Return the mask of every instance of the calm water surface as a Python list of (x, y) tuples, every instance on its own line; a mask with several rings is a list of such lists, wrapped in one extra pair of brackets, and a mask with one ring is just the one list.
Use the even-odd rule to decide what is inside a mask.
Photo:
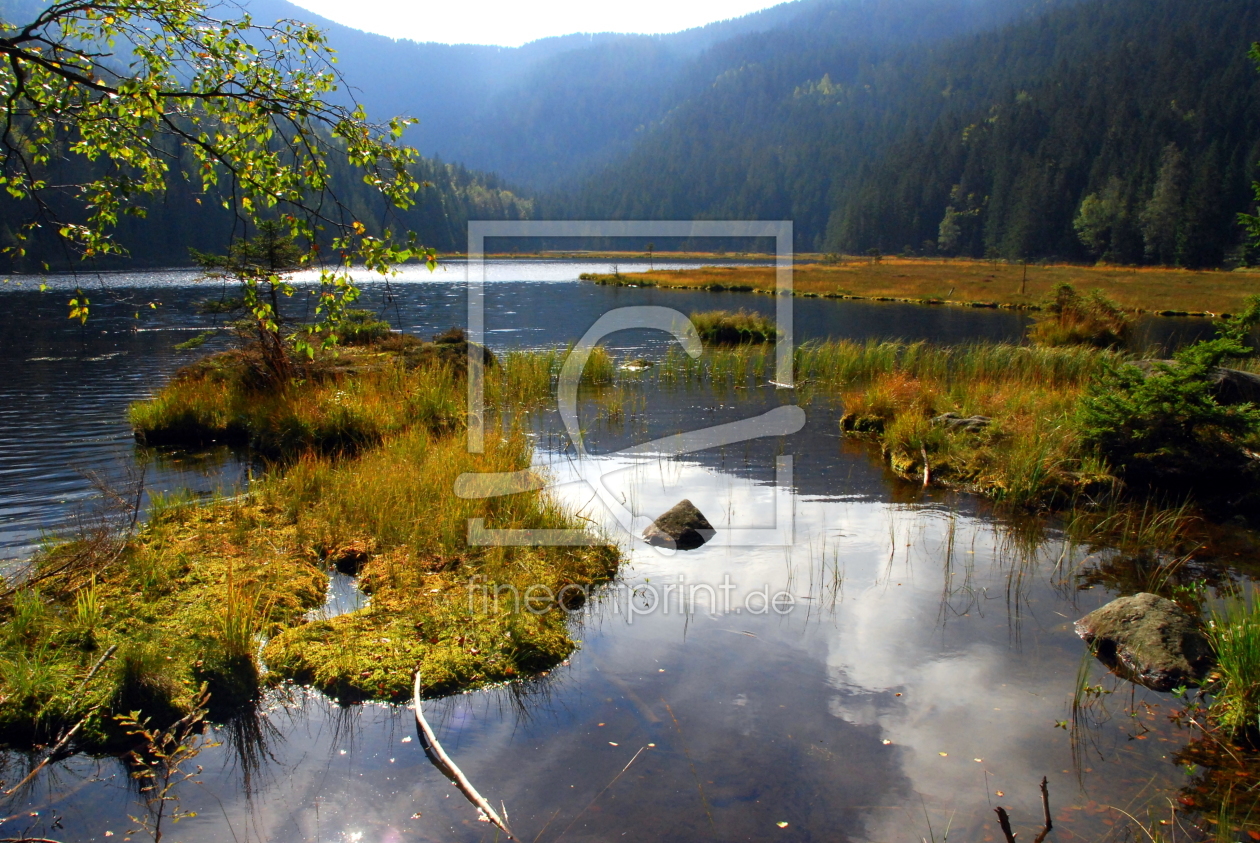
[[(448, 751), (525, 840), (889, 840), (993, 837), (993, 805), (1005, 805), (1029, 839), (1040, 813), (1037, 783), (1049, 777), (1058, 840), (1099, 840), (1122, 815), (1166, 806), (1189, 779), (1172, 757), (1190, 736), (1167, 720), (1168, 696), (1120, 685), (1087, 662), (1093, 680), (1125, 692), (1065, 730), (1084, 650), (1070, 623), (1114, 595), (1078, 586), (1078, 574), (1101, 561), (1066, 546), (1055, 531), (1005, 523), (968, 497), (920, 490), (890, 478), (869, 449), (838, 437), (834, 407), (814, 406), (802, 432), (671, 460), (620, 456), (619, 447), (682, 429), (744, 418), (776, 405), (784, 396), (769, 389), (739, 399), (705, 392), (654, 395), (616, 426), (587, 411), (603, 489), (633, 514), (653, 517), (687, 496), (720, 531), (699, 550), (668, 555), (619, 534), (558, 437), (539, 434), (536, 460), (554, 477), (557, 496), (619, 536), (628, 558), (618, 582), (590, 601), (575, 618), (583, 644), (572, 660), (539, 680), (432, 702), (427, 708)], [(188, 273), (110, 277), (86, 328), (67, 324), (62, 290), (0, 292), (0, 413), (0, 551), (12, 558), (26, 553), (42, 531), (64, 529), (94, 494), (82, 470), (123, 477), (135, 460), (124, 408), (204, 351), (178, 353), (171, 346), (216, 321), (194, 313), (194, 301), (220, 294)], [(203, 773), (180, 787), (181, 807), (199, 814), (172, 828), (173, 839), (189, 841), (490, 841), (497, 835), (424, 758), (408, 709), (381, 705), (343, 707), (294, 687), (273, 693), (257, 720), (219, 731), (224, 744), (199, 755)], [(543, 347), (575, 339), (600, 313), (622, 304), (661, 303), (684, 311), (736, 306), (769, 309), (768, 296), (598, 288), (572, 279), (607, 266), (534, 262), (496, 265), (486, 294), (492, 347)], [(127, 818), (138, 811), (125, 769), (115, 759), (73, 758), (43, 772), (32, 791), (10, 799), (0, 831), (75, 841), (146, 839)], [(1026, 321), (1009, 312), (797, 300), (798, 338), (1018, 339)], [(426, 335), (464, 321), (462, 275), (370, 286), (366, 298), (408, 331)], [(231, 489), (244, 481), (240, 460), (189, 456), (180, 462), (152, 459), (146, 478), (153, 488)], [(337, 580), (330, 595), (331, 612), (361, 605), (349, 583)], [(773, 482), (776, 457), (792, 456), (791, 486), (776, 496)], [(19, 779), (28, 760), (8, 753), (0, 779)], [(625, 336), (623, 348), (649, 348), (656, 338)], [(763, 532), (744, 543), (730, 537), (752, 526)]]

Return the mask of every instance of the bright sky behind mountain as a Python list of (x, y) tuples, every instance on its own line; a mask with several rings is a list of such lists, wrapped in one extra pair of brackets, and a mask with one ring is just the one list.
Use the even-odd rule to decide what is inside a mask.
[(517, 46), (543, 37), (582, 32), (664, 33), (677, 31), (743, 15), (778, 4), (781, 0), (638, 0), (632, 3), (591, 2), (587, 0), (462, 0), (455, 2), (418, 2), (412, 0), (294, 0), (300, 6), (326, 18), (360, 30), (419, 41)]

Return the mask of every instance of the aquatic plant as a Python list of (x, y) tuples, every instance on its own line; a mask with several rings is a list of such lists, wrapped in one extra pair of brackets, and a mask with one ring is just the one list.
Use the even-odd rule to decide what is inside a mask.
[(1228, 735), (1260, 740), (1260, 590), (1253, 588), (1249, 596), (1235, 596), (1226, 600), (1223, 605), (1213, 610), (1207, 628), (1207, 633), (1216, 654), (1217, 663), (1210, 689), (1213, 695), (1210, 711), (1212, 718)]
[(1048, 346), (1089, 345), (1102, 348), (1119, 347), (1126, 344), (1131, 330), (1131, 319), (1116, 304), (1096, 289), (1085, 295), (1079, 294), (1071, 284), (1058, 285), (1051, 297), (1042, 306), (1042, 315), (1036, 319), (1029, 333), (1030, 340), (1035, 344)]
[(470, 517), (496, 529), (578, 529), (584, 524), (539, 492), (488, 498), (462, 498), (451, 493), (461, 473), (517, 471), (529, 465), (529, 445), (519, 430), (488, 442), (485, 454), (469, 454), (462, 439), (414, 429), (348, 462), (308, 455), (265, 488), (268, 502), (287, 511), (304, 543), (329, 555), (354, 542), (369, 542), (374, 549), (360, 573), (362, 588), (373, 596), (370, 605), (357, 612), (284, 630), (270, 640), (263, 656), (276, 674), (309, 682), (342, 698), (403, 698), (409, 693), (411, 676), (419, 666), (428, 692), (448, 691), (521, 676), (557, 663), (575, 648), (559, 605), (536, 605), (528, 612), (522, 600), (532, 585), (539, 596), (573, 586), (579, 591), (612, 575), (617, 563), (617, 552), (605, 547), (484, 547), (468, 543)]
[(774, 342), (778, 334), (774, 320), (758, 313), (741, 309), (737, 311), (717, 310), (691, 313), (690, 318), (704, 343), (712, 345), (736, 345)]
[(378, 342), (391, 334), (390, 324), (381, 318), (373, 311), (361, 309), (348, 309), (332, 329), (332, 333), (340, 344), (353, 346), (358, 345), (367, 345)]
[[(461, 374), (468, 349), (461, 335), (454, 342), (425, 344), (409, 336), (351, 349), (335, 349), (314, 359), (304, 370), (304, 377), (280, 392), (255, 382), (249, 351), (233, 351), (215, 355), (186, 368), (149, 399), (132, 404), (128, 416), (138, 439), (153, 445), (192, 447), (212, 442), (249, 443), (253, 448), (271, 456), (289, 456), (307, 450), (329, 453), (351, 453), (380, 442), (385, 436), (417, 424), (433, 430), (454, 430), (464, 425), (467, 397)], [(516, 370), (505, 377), (519, 394), (522, 376)], [(491, 381), (497, 377), (498, 366), (489, 368)], [(519, 354), (511, 359), (518, 366), (525, 361)]]

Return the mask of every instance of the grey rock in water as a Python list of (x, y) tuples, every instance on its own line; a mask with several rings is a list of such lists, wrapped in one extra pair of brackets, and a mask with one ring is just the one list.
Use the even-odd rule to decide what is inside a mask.
[(959, 430), (969, 432), (978, 432), (988, 427), (993, 420), (989, 417), (979, 415), (964, 417), (952, 412), (948, 412), (931, 419), (931, 425), (939, 427), (943, 427), (949, 430)]
[(698, 548), (712, 538), (716, 531), (701, 512), (688, 500), (684, 499), (655, 520), (644, 532), (644, 538), (649, 544), (687, 550)]
[(1171, 601), (1150, 593), (1141, 593), (1114, 600), (1077, 621), (1075, 627), (1077, 634), (1093, 647), (1098, 659), (1125, 677), (1156, 690), (1167, 691), (1179, 686), (1197, 686), (1215, 661), (1211, 646), (1194, 619)]

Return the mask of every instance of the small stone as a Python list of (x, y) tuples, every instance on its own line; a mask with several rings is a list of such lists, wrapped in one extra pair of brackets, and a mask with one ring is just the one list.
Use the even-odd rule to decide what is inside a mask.
[(979, 415), (964, 417), (952, 412), (948, 412), (932, 418), (931, 424), (936, 427), (943, 427), (947, 430), (969, 432), (978, 432), (987, 428), (993, 422), (990, 417)]
[(711, 539), (716, 531), (701, 512), (688, 500), (684, 499), (653, 522), (645, 531), (643, 537), (649, 544), (687, 550), (698, 548)]

